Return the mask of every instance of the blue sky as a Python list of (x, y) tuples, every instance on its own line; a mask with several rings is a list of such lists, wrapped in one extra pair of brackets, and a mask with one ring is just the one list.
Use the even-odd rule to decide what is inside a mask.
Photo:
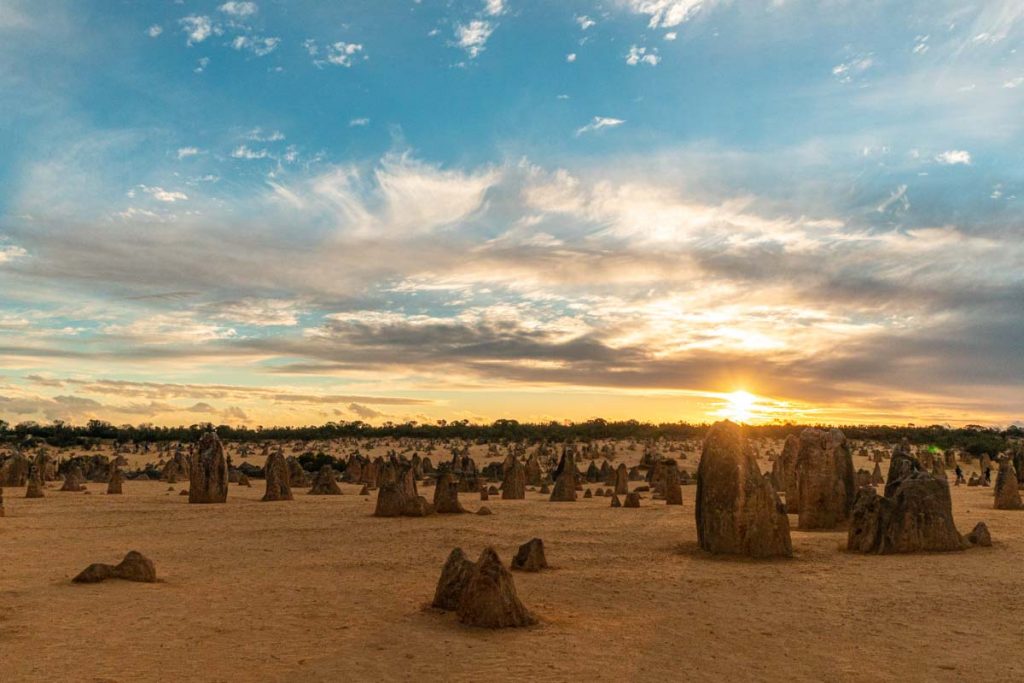
[(307, 423), (332, 419), (569, 418), (714, 419), (738, 389), (758, 395), (756, 419), (1010, 423), (1023, 417), (1024, 275), (1021, 217), (1024, 4), (1008, 1), (728, 0), (245, 2), (76, 2), (0, 0), (0, 363), (0, 418), (181, 422), (198, 420)]

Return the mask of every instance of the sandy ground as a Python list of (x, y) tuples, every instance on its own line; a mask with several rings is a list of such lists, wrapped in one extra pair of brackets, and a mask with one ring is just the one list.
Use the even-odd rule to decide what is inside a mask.
[[(89, 484), (91, 495), (59, 492), (52, 483), (43, 500), (24, 500), (22, 489), (4, 489), (7, 515), (0, 523), (0, 681), (79, 681), (598, 680), (1024, 681), (1021, 572), (1024, 561), (1024, 512), (995, 511), (989, 488), (953, 488), (955, 514), (961, 533), (986, 519), (995, 547), (958, 553), (876, 557), (845, 553), (845, 532), (793, 532), (794, 560), (762, 562), (711, 558), (697, 550), (692, 487), (685, 487), (683, 508), (645, 499), (641, 509), (611, 509), (605, 497), (556, 504), (533, 492), (525, 501), (488, 500), (493, 516), (460, 515), (390, 519), (372, 518), (373, 498), (356, 495), (358, 487), (344, 484), (344, 497), (315, 497), (298, 490), (293, 502), (261, 503), (263, 481), (249, 489), (232, 486), (227, 505), (193, 506), (163, 483), (126, 481), (123, 496), (105, 496), (105, 485)], [(489, 632), (460, 626), (454, 616), (426, 609), (448, 551), (459, 545), (474, 558), (490, 543), (507, 564), (519, 545), (534, 536), (544, 539), (551, 571), (514, 575), (520, 597), (543, 621), (535, 628)], [(161, 582), (75, 585), (69, 579), (91, 562), (116, 562), (132, 548), (154, 559)], [(461, 495), (473, 511), (481, 504), (474, 494)]]

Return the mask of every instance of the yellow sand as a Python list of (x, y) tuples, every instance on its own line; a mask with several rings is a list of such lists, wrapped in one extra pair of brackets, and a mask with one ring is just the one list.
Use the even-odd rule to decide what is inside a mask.
[[(962, 534), (986, 519), (996, 545), (960, 553), (877, 557), (845, 553), (845, 532), (793, 532), (794, 560), (768, 562), (716, 559), (697, 551), (693, 509), (694, 487), (685, 487), (682, 509), (645, 498), (641, 510), (610, 509), (607, 497), (557, 504), (531, 492), (526, 501), (489, 500), (494, 516), (462, 515), (391, 519), (372, 518), (373, 498), (356, 495), (359, 486), (343, 485), (344, 497), (315, 497), (298, 490), (293, 502), (261, 503), (263, 481), (245, 489), (232, 485), (227, 505), (193, 506), (163, 483), (126, 481), (123, 496), (105, 496), (105, 485), (89, 484), (90, 495), (60, 492), (51, 484), (42, 500), (24, 500), (22, 489), (5, 489), (7, 515), (0, 522), (0, 681), (128, 681), (555, 680), (1004, 681), (1024, 679), (1021, 660), (1024, 550), (1024, 512), (994, 511), (990, 488), (953, 488), (956, 519)], [(508, 563), (519, 544), (535, 536), (544, 539), (551, 571), (514, 575), (521, 600), (543, 620), (537, 628), (491, 632), (462, 627), (453, 615), (425, 609), (450, 548), (460, 546), (474, 559), (487, 543)], [(154, 559), (161, 583), (73, 585), (69, 579), (91, 562), (116, 562), (132, 548)], [(461, 494), (467, 509), (480, 506), (476, 495)], [(856, 467), (874, 467), (858, 457)]]

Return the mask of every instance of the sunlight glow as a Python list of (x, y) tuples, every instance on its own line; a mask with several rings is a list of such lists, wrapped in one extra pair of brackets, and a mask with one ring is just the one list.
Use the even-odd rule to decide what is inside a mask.
[(757, 407), (757, 401), (755, 396), (744, 390), (738, 390), (724, 396), (727, 402), (720, 412), (721, 416), (736, 422), (742, 423), (750, 421)]

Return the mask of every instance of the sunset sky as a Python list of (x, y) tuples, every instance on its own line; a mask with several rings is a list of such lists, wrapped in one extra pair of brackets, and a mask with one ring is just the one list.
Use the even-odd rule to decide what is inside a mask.
[(1024, 420), (1024, 5), (1020, 0), (595, 0), (108, 1), (0, 0), (0, 419), (271, 425), (349, 420), (560, 419), (713, 420), (1007, 424)]

